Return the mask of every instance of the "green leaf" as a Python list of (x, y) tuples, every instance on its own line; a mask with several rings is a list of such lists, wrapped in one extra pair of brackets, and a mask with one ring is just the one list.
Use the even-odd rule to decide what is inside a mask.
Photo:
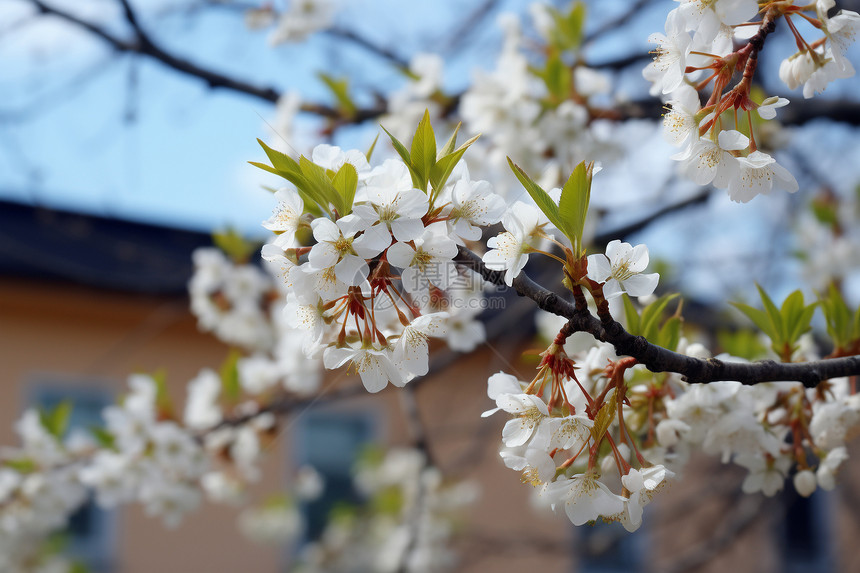
[(87, 565), (80, 561), (74, 561), (70, 566), (67, 573), (91, 573), (91, 569)]
[(529, 178), (527, 174), (508, 157), (508, 163), (515, 175), (535, 202), (538, 207), (548, 218), (553, 225), (560, 229), (565, 227), (561, 219), (558, 207), (553, 200), (542, 188)]
[(270, 147), (258, 138), (257, 140), (263, 149), (272, 164), (272, 166), (278, 173), (282, 172), (301, 173), (301, 169), (296, 161), (287, 155)]
[(320, 197), (324, 200), (318, 203), (328, 211), (328, 205), (333, 205), (341, 217), (348, 213), (344, 210), (343, 198), (337, 192), (327, 174), (326, 169), (314, 163), (304, 156), (301, 156), (299, 162), (302, 174), (306, 181), (307, 186), (306, 190), (313, 196)]
[(346, 115), (351, 117), (355, 114), (356, 106), (349, 94), (349, 84), (348, 79), (336, 79), (324, 73), (318, 73), (317, 75), (325, 84), (333, 94), (338, 104), (339, 109)]
[(556, 53), (550, 56), (547, 60), (545, 69), (537, 74), (544, 80), (548, 91), (553, 97), (553, 102), (557, 104), (570, 98), (572, 81), (572, 71), (570, 67), (566, 65), (559, 55)]
[(800, 336), (811, 328), (811, 320), (817, 303), (808, 306), (804, 304), (803, 296), (800, 290), (792, 292), (783, 302), (782, 307), (778, 309), (766, 292), (758, 285), (756, 285), (764, 307), (763, 311), (738, 303), (731, 303), (745, 314), (770, 338), (774, 352), (784, 360), (788, 360), (790, 355), (796, 348), (796, 344)]
[(243, 264), (248, 262), (253, 254), (259, 249), (259, 245), (255, 242), (245, 240), (237, 230), (232, 228), (229, 228), (223, 231), (213, 233), (212, 238), (214, 245), (226, 254), (237, 264)]
[(333, 178), (332, 184), (343, 199), (343, 215), (347, 214), (351, 211), (357, 189), (358, 181), (358, 175), (354, 166), (349, 163), (345, 163)]
[(574, 255), (578, 256), (582, 249), (582, 235), (584, 230), (587, 212), (590, 200), (591, 179), (589, 175), (591, 164), (587, 167), (585, 162), (580, 162), (573, 171), (562, 189), (559, 204), (559, 214), (564, 226), (561, 230), (568, 236), (574, 248)]
[(412, 164), (410, 153), (402, 143), (383, 127), (382, 128), (389, 137), (395, 150), (401, 158), (409, 170), (413, 183), (416, 188), (420, 188), (420, 178), (418, 177)]
[(860, 306), (853, 316), (837, 287), (831, 283), (828, 288), (827, 296), (819, 295), (819, 300), (826, 322), (828, 334), (832, 340), (836, 350), (848, 350), (854, 341), (860, 338)]
[(97, 426), (90, 426), (90, 432), (101, 448), (113, 450), (115, 449), (115, 436), (105, 428)]
[(239, 378), (238, 365), (238, 360), (242, 357), (241, 352), (235, 349), (231, 349), (227, 357), (220, 367), (220, 376), (222, 384), (223, 395), (227, 402), (232, 404), (238, 402), (241, 395), (241, 386)]
[(726, 331), (721, 331), (717, 333), (717, 341), (722, 350), (734, 356), (737, 356), (749, 360), (755, 360), (761, 358), (766, 354), (767, 350), (766, 346), (762, 344), (756, 332), (746, 329), (734, 332)]
[(425, 110), (425, 114), (419, 124), (412, 141), (410, 157), (413, 168), (421, 184), (419, 188), (426, 192), (431, 170), (436, 162), (436, 144), (435, 135), (430, 121), (429, 110)]
[(677, 293), (662, 296), (652, 303), (647, 306), (642, 312), (641, 319), (641, 330), (640, 334), (650, 341), (656, 343), (658, 338), (660, 321), (663, 313), (667, 305), (673, 300), (681, 296)]
[(456, 146), (456, 139), (462, 124), (460, 121), (455, 128), (453, 132), (444, 146), (440, 148), (438, 152), (437, 161), (443, 157), (450, 154), (455, 150)]
[(742, 303), (731, 302), (732, 305), (743, 313), (764, 333), (773, 341), (777, 335), (774, 330), (774, 326), (767, 313), (761, 310)]
[(386, 515), (399, 515), (404, 505), (404, 497), (401, 488), (396, 486), (388, 486), (376, 492), (371, 500), (371, 507), (374, 513)]
[(773, 326), (773, 331), (777, 339), (784, 342), (787, 338), (781, 314), (771, 299), (760, 285), (756, 285), (757, 288), (767, 314)]
[(252, 161), (247, 162), (251, 165), (268, 172), (277, 175), (282, 175), (279, 171), (273, 167), (266, 164)]
[(789, 344), (794, 344), (799, 338), (804, 333), (811, 329), (811, 321), (817, 303), (807, 306), (804, 305), (804, 299), (801, 290), (796, 290), (787, 297), (782, 306), (780, 311), (785, 328), (786, 340)]
[(166, 373), (164, 370), (160, 370), (151, 375), (151, 376), (156, 386), (156, 408), (158, 412), (168, 417), (172, 417), (174, 409), (172, 401), (169, 394), (167, 386)]
[(22, 474), (28, 474), (37, 471), (39, 468), (35, 461), (29, 458), (20, 458), (18, 459), (7, 459), (0, 461), (0, 466), (4, 466)]
[(672, 351), (676, 351), (681, 337), (681, 329), (683, 322), (681, 318), (677, 316), (671, 316), (660, 329), (657, 339), (657, 344)]
[(380, 135), (377, 133), (372, 143), (365, 154), (368, 162), (370, 162)]
[(622, 298), (626, 322), (626, 328), (631, 335), (641, 335), (640, 322), (640, 317), (632, 301), (627, 293), (622, 293)]
[(434, 190), (438, 191), (442, 189), (446, 183), (454, 169), (461, 159), (468, 148), (470, 146), (479, 139), (480, 135), (476, 135), (462, 144), (459, 148), (444, 156), (436, 162), (431, 171), (430, 176), (430, 181)]
[(596, 443), (600, 443), (603, 438), (613, 419), (616, 410), (614, 407), (616, 390), (612, 389), (605, 399), (605, 401), (595, 417), (594, 423), (591, 429), (591, 433)]
[(320, 194), (311, 186), (302, 172), (301, 166), (289, 156), (271, 148), (258, 138), (258, 143), (261, 145), (272, 163), (272, 167), (256, 162), (248, 162), (256, 167), (280, 176), (289, 181), (295, 186), (304, 203), (305, 211), (317, 216), (330, 212), (326, 198)]
[(578, 48), (582, 42), (586, 15), (586, 7), (583, 2), (579, 1), (574, 4), (569, 12), (565, 14), (554, 8), (549, 9), (555, 21), (555, 28), (551, 36), (551, 41), (559, 50), (574, 50)]
[(42, 426), (54, 437), (59, 440), (64, 436), (68, 427), (73, 407), (72, 401), (64, 400), (51, 410), (45, 409), (40, 409), (39, 413)]

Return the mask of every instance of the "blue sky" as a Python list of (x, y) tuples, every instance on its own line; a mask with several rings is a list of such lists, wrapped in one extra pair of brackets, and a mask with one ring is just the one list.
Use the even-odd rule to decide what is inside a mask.
[[(32, 11), (27, 0), (1, 0), (0, 5), (0, 165), (0, 198), (207, 230), (229, 224), (254, 233), (272, 208), (271, 197), (259, 185), (273, 182), (246, 162), (263, 158), (255, 139), (271, 136), (265, 123), (273, 114), (273, 106), (259, 99), (208, 88), (198, 79), (184, 77), (151, 60), (111, 52), (102, 41), (52, 18), (27, 19)], [(165, 47), (190, 60), (259, 84), (299, 90), (308, 100), (324, 100), (326, 94), (314, 74), (320, 70), (353, 76), (361, 85), (394, 86), (400, 79), (398, 73), (374, 56), (324, 36), (314, 36), (306, 45), (267, 46), (267, 33), (246, 30), (241, 15), (227, 9), (210, 9), (190, 15), (181, 10), (190, 0), (138, 0), (134, 3), (150, 33)], [(337, 22), (408, 57), (423, 46), (440, 44), (454, 24), (481, 2), (398, 2), (391, 0), (353, 0), (345, 4)], [(493, 16), (468, 42), (469, 50), (449, 59), (445, 77), (453, 90), (465, 85), (473, 68), (493, 66), (493, 47), (499, 42)], [(116, 34), (126, 33), (115, 0), (54, 0), (50, 3), (103, 25)], [(374, 135), (371, 127), (346, 134), (345, 142), (365, 147)], [(618, 12), (625, 2), (604, 2), (602, 14), (592, 15), (593, 24)], [(598, 48), (608, 57), (630, 44), (611, 39)], [(502, 2), (499, 10), (524, 9), (524, 2)], [(302, 131), (310, 136), (306, 145), (312, 145), (313, 124), (306, 122)], [(640, 41), (645, 46), (646, 30)]]

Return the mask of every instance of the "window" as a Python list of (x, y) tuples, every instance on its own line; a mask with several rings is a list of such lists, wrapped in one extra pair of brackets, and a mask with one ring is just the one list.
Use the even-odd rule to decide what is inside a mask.
[(779, 523), (777, 535), (781, 546), (781, 554), (784, 560), (782, 570), (786, 573), (804, 573), (812, 571), (822, 573), (835, 570), (828, 540), (829, 536), (827, 520), (827, 493), (818, 489), (810, 498), (805, 498), (796, 493), (793, 487), (788, 484), (782, 495), (785, 513)]
[[(70, 517), (67, 528), (63, 533), (67, 539), (69, 556), (86, 564), (90, 571), (99, 572), (109, 571), (113, 568), (115, 541), (115, 514), (98, 507), (92, 497)], [(101, 414), (102, 410), (111, 403), (110, 394), (102, 390), (79, 386), (42, 384), (37, 382), (30, 393), (30, 404), (36, 407), (51, 409), (68, 399), (74, 406), (71, 413), (68, 430), (88, 428), (103, 425)]]
[(642, 549), (647, 533), (641, 529), (633, 533), (629, 533), (618, 523), (609, 524), (601, 522), (597, 522), (592, 526), (587, 525), (576, 528), (578, 535), (578, 542), (575, 546), (579, 565), (578, 571), (585, 573), (635, 573), (642, 570)]
[(298, 466), (311, 465), (323, 478), (326, 486), (320, 498), (305, 505), (303, 509), (307, 522), (306, 538), (313, 541), (320, 536), (328, 520), (329, 513), (339, 503), (354, 503), (362, 501), (353, 485), (351, 469), (363, 447), (371, 441), (373, 436), (373, 419), (368, 413), (360, 412), (307, 412), (299, 421), (299, 425), (294, 446), (297, 450), (296, 462)]

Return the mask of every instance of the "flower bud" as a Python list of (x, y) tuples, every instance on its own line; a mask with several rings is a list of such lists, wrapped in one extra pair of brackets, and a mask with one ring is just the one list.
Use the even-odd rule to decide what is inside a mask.
[(810, 470), (803, 470), (794, 475), (793, 482), (794, 486), (798, 494), (804, 497), (809, 497), (816, 490), (816, 478), (814, 473)]

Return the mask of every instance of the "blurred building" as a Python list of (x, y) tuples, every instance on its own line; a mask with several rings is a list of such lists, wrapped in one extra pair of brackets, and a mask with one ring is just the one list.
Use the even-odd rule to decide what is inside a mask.
[[(492, 341), (468, 356), (438, 360), (433, 373), (414, 391), (432, 454), (441, 468), (452, 475), (476, 480), (483, 492), (476, 505), (464, 509), (466, 520), (457, 542), (462, 571), (622, 572), (633, 571), (677, 571), (791, 572), (860, 571), (860, 556), (853, 547), (860, 530), (860, 505), (855, 494), (860, 468), (856, 462), (844, 469), (842, 491), (801, 500), (789, 493), (776, 501), (739, 494), (743, 474), (708, 460), (690, 466), (688, 474), (647, 509), (644, 528), (631, 537), (618, 524), (573, 529), (566, 520), (531, 507), (529, 487), (521, 484), (518, 474), (504, 468), (496, 455), (503, 418), (480, 419), (480, 413), (491, 406), (486, 396), (486, 376), (505, 368), (527, 378), (533, 365), (517, 361), (521, 349), (530, 345), (533, 330), (527, 308), (520, 306), (486, 324)], [(165, 370), (174, 399), (182, 401), (185, 384), (203, 367), (215, 367), (223, 361), (228, 350), (212, 336), (200, 332), (188, 308), (186, 284), (191, 274), (191, 251), (211, 243), (207, 234), (3, 202), (0, 213), (0, 445), (17, 444), (12, 425), (26, 406), (72, 399), (76, 405), (73, 424), (82, 427), (98, 424), (100, 410), (124, 392), (128, 373)], [(104, 513), (89, 503), (70, 523), (70, 551), (87, 561), (94, 571), (125, 573), (198, 573), (244, 571), (272, 573), (286, 569), (295, 548), (260, 548), (237, 534), (236, 509), (208, 504), (186, 518), (178, 529), (170, 530), (135, 506)], [(346, 460), (366, 442), (408, 445), (409, 427), (397, 389), (319, 406), (292, 416), (283, 426), (282, 439), (270, 450), (255, 497), (278, 492), (296, 467), (309, 462), (325, 474), (331, 491), (350, 495)], [(318, 516), (311, 516), (313, 531), (319, 529)]]

